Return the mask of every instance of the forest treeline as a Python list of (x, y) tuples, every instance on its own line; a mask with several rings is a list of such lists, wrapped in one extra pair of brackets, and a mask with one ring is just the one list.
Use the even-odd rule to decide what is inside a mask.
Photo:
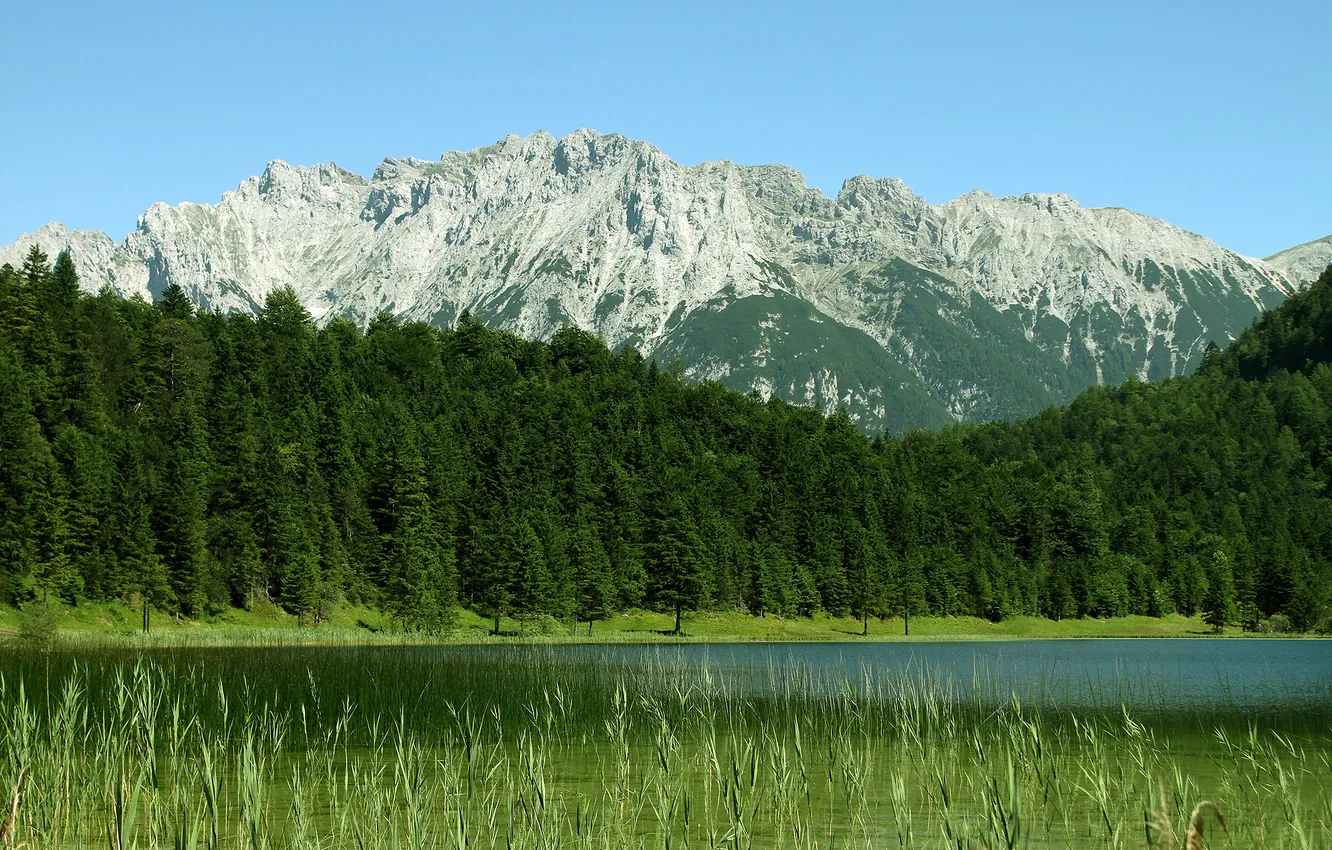
[(115, 599), (191, 616), (270, 601), (313, 623), (345, 599), (381, 606), (405, 629), (446, 630), (462, 605), (486, 616), (591, 621), (641, 607), (679, 612), (724, 609), (793, 616), (823, 611), (869, 618), (906, 612), (991, 618), (1195, 614), (1252, 628), (1276, 614), (1302, 629), (1329, 627), (1332, 415), (1332, 272), (1261, 319), (1225, 352), (1211, 346), (1196, 376), (1088, 390), (1069, 405), (1024, 420), (867, 438), (843, 411), (832, 415), (681, 378), (629, 348), (613, 353), (597, 336), (566, 328), (544, 343), (493, 330), (464, 315), (450, 330), (378, 316), (364, 332), (342, 318), (318, 327), (289, 288), (272, 292), (256, 316), (198, 311), (174, 284), (155, 302), (82, 292), (68, 254), (49, 260), (34, 247), (20, 269), (0, 268), (0, 601)]

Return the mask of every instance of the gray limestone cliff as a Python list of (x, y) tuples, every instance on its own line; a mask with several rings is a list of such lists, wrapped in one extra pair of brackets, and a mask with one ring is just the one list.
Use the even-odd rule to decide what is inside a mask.
[(88, 289), (109, 285), (124, 294), (151, 297), (174, 281), (203, 309), (255, 311), (274, 288), (291, 284), (320, 322), (342, 315), (362, 325), (382, 310), (447, 326), (464, 310), (518, 334), (545, 337), (568, 323), (596, 331), (614, 348), (632, 344), (648, 356), (682, 361), (688, 375), (831, 408), (842, 404), (869, 430), (1018, 416), (1070, 397), (1090, 384), (1178, 375), (1196, 363), (1209, 339), (1224, 343), (1309, 278), (1318, 261), (1251, 260), (1154, 218), (1119, 209), (1085, 209), (1065, 195), (992, 196), (978, 191), (932, 207), (897, 180), (853, 177), (832, 200), (807, 187), (800, 173), (782, 166), (742, 166), (722, 161), (682, 167), (648, 143), (581, 130), (559, 139), (543, 132), (431, 161), (386, 159), (368, 180), (334, 165), (298, 167), (277, 161), (214, 204), (152, 205), (123, 242), (50, 224), (0, 250), (0, 261), (17, 263), (32, 242), (52, 254), (68, 247)]

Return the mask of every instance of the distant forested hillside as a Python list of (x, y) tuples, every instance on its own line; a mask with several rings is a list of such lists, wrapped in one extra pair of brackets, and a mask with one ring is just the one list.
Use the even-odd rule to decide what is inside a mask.
[(1022, 613), (1063, 617), (1202, 612), (1250, 628), (1279, 613), (1299, 628), (1328, 627), (1332, 507), (1328, 492), (1332, 402), (1332, 273), (1261, 320), (1227, 351), (1211, 350), (1196, 376), (1085, 392), (1069, 405), (1022, 421), (866, 439), (843, 412), (831, 416), (707, 384), (692, 386), (628, 348), (615, 353), (594, 335), (566, 328), (547, 344), (488, 329), (465, 315), (448, 331), (380, 316), (364, 334), (342, 319), (318, 329), (291, 290), (274, 291), (258, 315), (199, 313), (175, 286), (158, 303), (79, 293), (73, 265), (63, 253), (53, 265), (35, 248), (20, 269), (0, 268), (0, 600), (120, 598), (191, 616), (268, 599), (315, 623), (345, 598), (385, 607), (405, 629), (447, 629), (459, 605), (487, 615), (594, 620), (624, 609), (742, 609), (753, 613), (968, 614), (995, 619)]

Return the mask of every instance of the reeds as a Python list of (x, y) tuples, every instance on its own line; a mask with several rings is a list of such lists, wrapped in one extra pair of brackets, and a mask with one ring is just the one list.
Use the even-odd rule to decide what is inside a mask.
[(16, 654), (0, 675), (0, 847), (213, 850), (435, 850), (599, 848), (832, 850), (838, 848), (1236, 847), (1332, 847), (1332, 795), (1327, 716), (1317, 706), (1259, 721), (1223, 712), (1135, 713), (1119, 702), (1069, 711), (1003, 694), (982, 674), (968, 685), (921, 670), (895, 675), (827, 676), (806, 666), (721, 671), (664, 657), (632, 665), (576, 654), (510, 647), (471, 653), (404, 650), (195, 651), (55, 657), (48, 667)]

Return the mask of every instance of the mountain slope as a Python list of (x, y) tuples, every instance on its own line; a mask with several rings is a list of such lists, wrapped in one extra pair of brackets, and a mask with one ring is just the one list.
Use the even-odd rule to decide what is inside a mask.
[(1087, 385), (1178, 374), (1197, 362), (1208, 339), (1226, 342), (1301, 281), (1155, 219), (1116, 209), (1085, 209), (1061, 194), (995, 198), (981, 191), (932, 207), (898, 181), (855, 177), (832, 200), (807, 187), (799, 173), (783, 166), (746, 167), (723, 161), (683, 167), (649, 144), (581, 129), (561, 140), (542, 132), (432, 161), (387, 159), (368, 180), (331, 164), (305, 168), (274, 162), (214, 205), (152, 205), (124, 243), (51, 225), (1, 251), (0, 258), (16, 264), (31, 241), (52, 253), (68, 245), (86, 285), (149, 296), (176, 282), (203, 308), (253, 311), (274, 288), (290, 283), (316, 317), (345, 316), (362, 325), (381, 310), (447, 325), (464, 311), (525, 336), (546, 337), (567, 323), (595, 330), (612, 344), (683, 362), (688, 376), (776, 392), (790, 401), (845, 406), (863, 427), (900, 429), (948, 420), (1012, 417), (1070, 397)]
[(1317, 279), (1328, 266), (1332, 264), (1332, 234), (1321, 239), (1312, 241), (1286, 250), (1267, 258), (1265, 262), (1291, 279), (1306, 285)]
[(1293, 295), (1276, 310), (1264, 314), (1236, 340), (1216, 362), (1230, 362), (1239, 374), (1248, 379), (1267, 378), (1283, 370), (1308, 375), (1332, 365), (1332, 264), (1328, 264), (1315, 284)]

